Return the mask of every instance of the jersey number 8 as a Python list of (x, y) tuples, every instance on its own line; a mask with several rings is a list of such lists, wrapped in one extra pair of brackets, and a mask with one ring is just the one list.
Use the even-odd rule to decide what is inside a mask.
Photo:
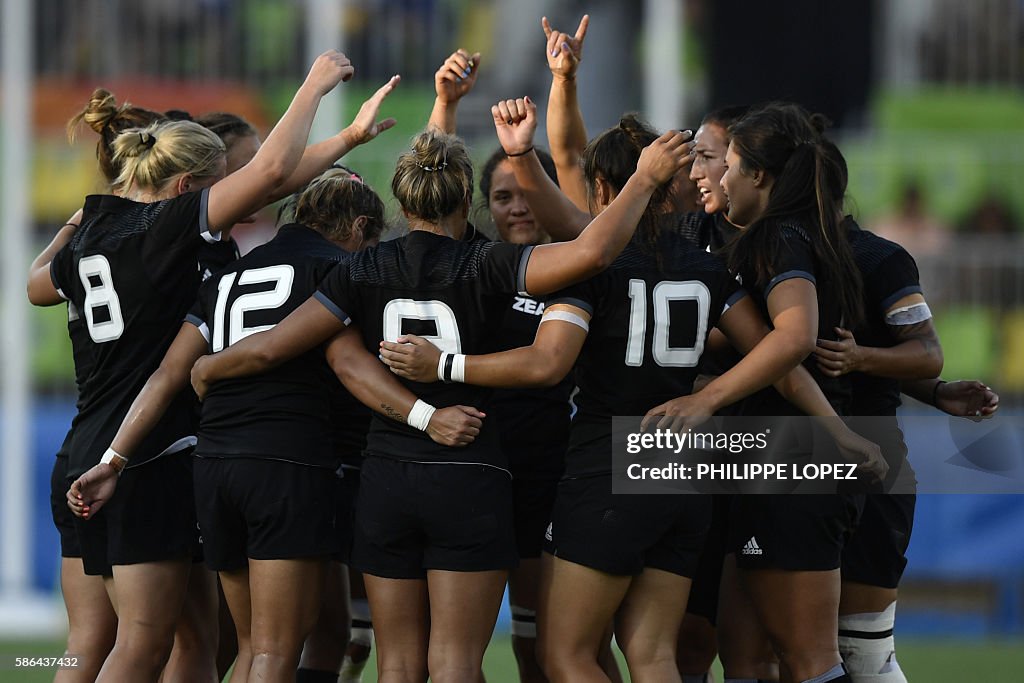
[[(84, 309), (86, 323), (91, 339), (97, 343), (109, 342), (120, 338), (124, 331), (124, 323), (119, 299), (114, 287), (109, 261), (102, 255), (93, 255), (80, 259), (78, 266), (79, 275), (85, 292)], [(101, 310), (106, 310), (106, 319), (97, 321), (97, 313)]]
[[(695, 367), (699, 362), (706, 340), (711, 299), (710, 292), (705, 284), (698, 280), (686, 281), (663, 281), (655, 285), (652, 292), (654, 315), (654, 325), (652, 345), (652, 355), (658, 365), (664, 367)], [(631, 302), (629, 328), (625, 360), (627, 366), (641, 366), (644, 360), (647, 325), (647, 283), (641, 279), (631, 279), (629, 283), (629, 295)], [(691, 300), (697, 302), (696, 331), (694, 347), (670, 347), (670, 302)]]

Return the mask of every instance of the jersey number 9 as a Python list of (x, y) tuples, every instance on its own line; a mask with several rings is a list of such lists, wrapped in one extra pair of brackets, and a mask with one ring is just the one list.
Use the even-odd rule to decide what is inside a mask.
[(453, 311), (446, 303), (437, 300), (421, 301), (410, 299), (393, 299), (386, 304), (383, 314), (383, 336), (386, 341), (395, 342), (403, 333), (403, 324), (406, 319), (433, 323), (436, 334), (419, 334), (419, 336), (431, 342), (443, 352), (462, 353), (461, 340), (458, 324)]

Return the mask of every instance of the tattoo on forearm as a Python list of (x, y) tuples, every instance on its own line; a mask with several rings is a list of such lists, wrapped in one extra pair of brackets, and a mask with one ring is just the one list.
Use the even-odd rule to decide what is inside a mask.
[(401, 422), (405, 422), (406, 419), (405, 416), (386, 403), (382, 403), (380, 406), (385, 414), (392, 419)]
[(889, 328), (899, 342), (903, 342), (911, 340), (919, 341), (924, 347), (925, 352), (929, 354), (941, 352), (941, 346), (931, 319), (917, 324), (898, 326), (890, 326)]

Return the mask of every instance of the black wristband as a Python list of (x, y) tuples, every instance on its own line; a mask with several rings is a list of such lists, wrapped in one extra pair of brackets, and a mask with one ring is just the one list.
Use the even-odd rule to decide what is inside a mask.
[(511, 153), (505, 152), (506, 156), (510, 158), (523, 156), (529, 153), (534, 150), (534, 146), (532, 144), (530, 147), (523, 151), (516, 153)]
[(452, 383), (452, 374), (455, 355), (456, 354), (452, 353), (446, 356), (443, 372), (443, 381), (446, 383)]
[(934, 385), (932, 395), (931, 404), (933, 407), (937, 406), (937, 393), (940, 387), (947, 382), (941, 379)]

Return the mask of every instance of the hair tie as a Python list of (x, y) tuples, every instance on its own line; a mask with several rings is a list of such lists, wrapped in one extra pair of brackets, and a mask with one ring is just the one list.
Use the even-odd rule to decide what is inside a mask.
[(443, 160), (439, 165), (435, 166), (425, 165), (418, 162), (415, 162), (418, 167), (426, 172), (433, 172), (440, 171), (446, 168), (448, 164), (447, 160)]
[(156, 138), (151, 133), (145, 132), (140, 132), (138, 133), (141, 145), (148, 149), (153, 147), (156, 143)]

